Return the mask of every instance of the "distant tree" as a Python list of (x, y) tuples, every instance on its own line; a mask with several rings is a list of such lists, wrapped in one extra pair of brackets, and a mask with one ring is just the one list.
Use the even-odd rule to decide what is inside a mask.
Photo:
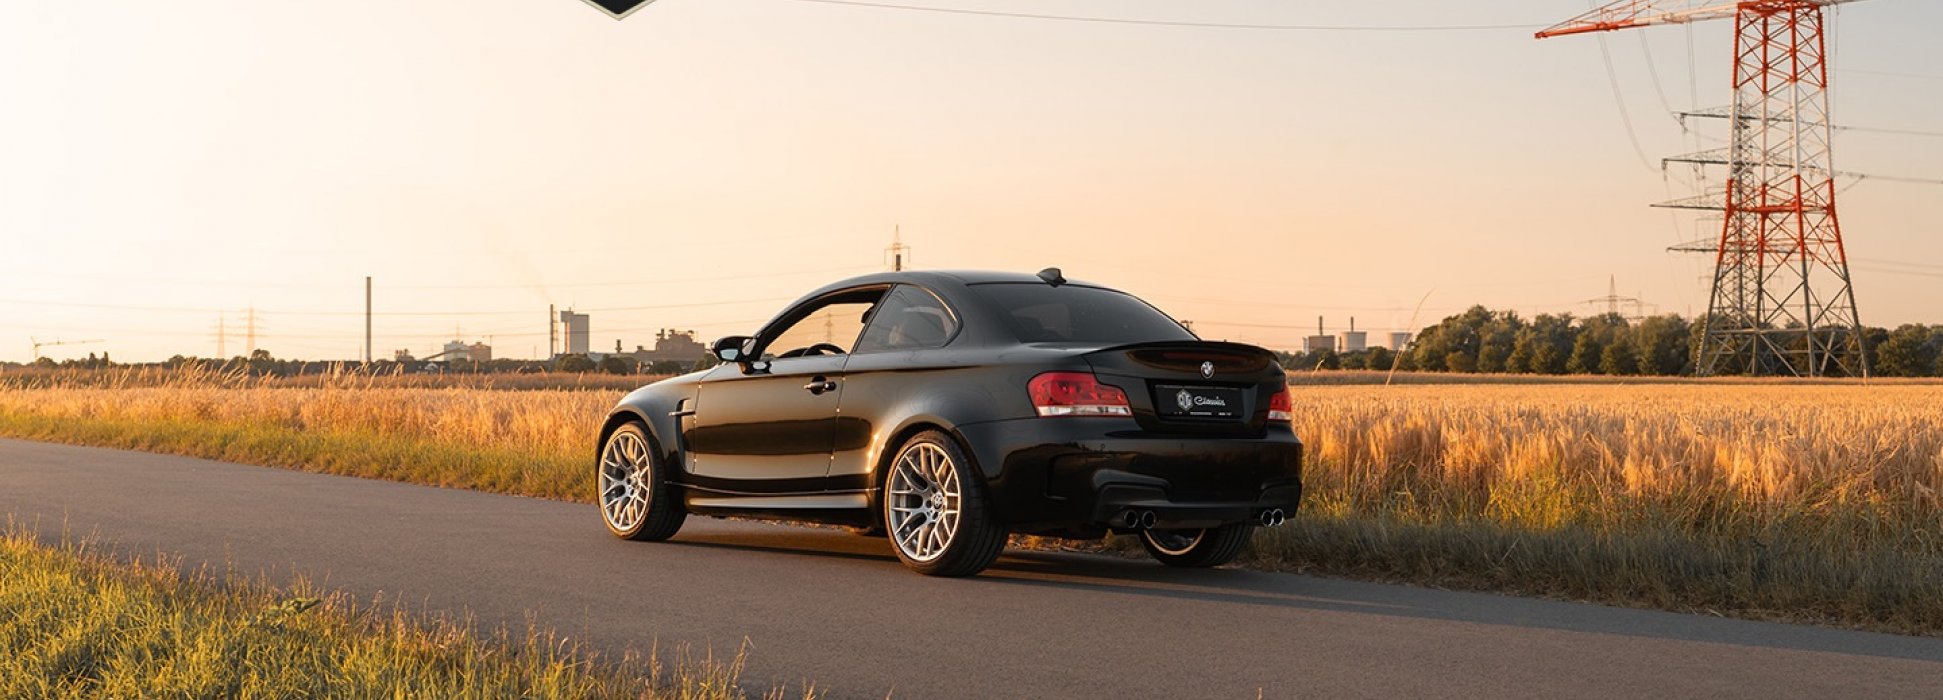
[(1342, 368), (1341, 358), (1335, 350), (1326, 348), (1313, 354), (1309, 361), (1310, 368), (1321, 370), (1338, 370)]
[(1633, 348), (1629, 337), (1619, 334), (1612, 342), (1605, 345), (1601, 352), (1599, 367), (1602, 374), (1616, 376), (1624, 376), (1641, 374), (1637, 361), (1637, 355)]
[(704, 355), (694, 362), (689, 371), (698, 371), (710, 369), (720, 364), (720, 360), (711, 353), (704, 353)]
[(680, 374), (692, 371), (693, 362), (678, 360), (660, 360), (648, 365), (646, 371), (651, 374)]
[(562, 372), (584, 373), (594, 371), (596, 367), (595, 363), (585, 355), (577, 354), (563, 356), (557, 359), (555, 369)]
[(1566, 366), (1566, 372), (1584, 374), (1598, 374), (1605, 373), (1604, 361), (1607, 347), (1615, 342), (1618, 331), (1626, 326), (1624, 318), (1616, 314), (1604, 314), (1583, 319)]
[(1342, 353), (1340, 356), (1340, 368), (1347, 370), (1362, 370), (1367, 368), (1367, 363), (1370, 352), (1366, 349), (1355, 351)]
[(49, 357), (39, 357), (32, 362), (32, 366), (45, 369), (52, 369), (56, 367), (57, 363)]
[(1670, 376), (1690, 374), (1692, 370), (1691, 324), (1678, 315), (1669, 314), (1647, 318), (1631, 329), (1630, 342), (1639, 374)]
[(1875, 368), (1879, 366), (1879, 358), (1878, 353), (1880, 348), (1889, 338), (1889, 330), (1879, 327), (1865, 326), (1862, 331), (1861, 336), (1863, 351), (1867, 366), (1875, 373)]
[(1876, 363), (1873, 368), (1875, 373), (1882, 376), (1909, 377), (1938, 376), (1938, 361), (1943, 358), (1943, 326), (1935, 329), (1919, 324), (1906, 324), (1888, 333), (1888, 337), (1878, 346)]
[(1368, 350), (1365, 364), (1368, 369), (1378, 371), (1389, 371), (1396, 360), (1396, 355), (1389, 349), (1382, 347), (1373, 347)]
[(1522, 370), (1536, 374), (1560, 375), (1565, 373), (1579, 331), (1574, 325), (1574, 317), (1569, 314), (1540, 314), (1530, 325), (1525, 336), (1530, 342), (1529, 353)]
[(1575, 339), (1574, 345), (1566, 366), (1568, 374), (1601, 374), (1600, 363), (1605, 348), (1598, 333), (1582, 330)]
[[(1423, 329), (1411, 345), (1410, 352), (1413, 366), (1423, 371), (1445, 371), (1468, 372), (1475, 371), (1484, 328), (1498, 315), (1482, 306), (1474, 306), (1460, 314), (1446, 318), (1437, 325)], [(1452, 366), (1453, 359), (1458, 357), (1458, 366)]]
[(598, 367), (601, 372), (614, 375), (626, 375), (634, 373), (637, 364), (634, 360), (617, 355), (608, 355), (599, 362)]
[(1512, 311), (1494, 312), (1491, 319), (1483, 324), (1479, 331), (1479, 345), (1476, 364), (1476, 371), (1490, 373), (1501, 373), (1514, 370), (1509, 367), (1508, 360), (1514, 351), (1518, 334), (1526, 329), (1526, 324)]

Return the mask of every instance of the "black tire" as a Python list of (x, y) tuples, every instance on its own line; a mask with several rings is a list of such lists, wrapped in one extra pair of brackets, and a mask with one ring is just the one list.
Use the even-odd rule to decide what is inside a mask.
[(1232, 562), (1240, 555), (1251, 539), (1255, 528), (1247, 523), (1235, 523), (1212, 529), (1192, 530), (1143, 530), (1139, 539), (1148, 553), (1163, 564), (1176, 567), (1201, 568), (1218, 566)]
[[(895, 553), (908, 568), (926, 576), (959, 577), (976, 574), (991, 565), (1003, 551), (1008, 539), (1008, 530), (993, 517), (982, 479), (970, 461), (953, 439), (940, 431), (927, 431), (914, 436), (901, 445), (887, 466), (880, 509), (884, 529)], [(955, 530), (941, 553), (930, 559), (920, 559), (906, 552), (893, 521), (893, 485), (900, 462), (908, 453), (928, 447), (939, 449), (947, 457), (959, 488), (959, 519)]]
[[(609, 532), (620, 538), (638, 541), (659, 541), (668, 539), (679, 531), (687, 515), (683, 504), (668, 481), (665, 463), (643, 425), (637, 422), (631, 422), (618, 427), (604, 443), (596, 464), (596, 502), (602, 510), (602, 519)], [(630, 513), (617, 524), (617, 516), (610, 513), (607, 475), (617, 465), (631, 468), (645, 459), (647, 471), (642, 482), (645, 487), (645, 516)], [(614, 484), (632, 498), (634, 484)]]

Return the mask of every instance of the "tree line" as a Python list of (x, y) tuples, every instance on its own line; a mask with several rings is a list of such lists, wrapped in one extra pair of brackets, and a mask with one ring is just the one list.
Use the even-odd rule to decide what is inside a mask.
[[(1304, 370), (1359, 369), (1417, 371), (1554, 375), (1581, 374), (1628, 376), (1687, 376), (1695, 373), (1695, 355), (1704, 327), (1675, 313), (1630, 320), (1616, 313), (1579, 317), (1569, 314), (1541, 314), (1528, 321), (1513, 311), (1501, 311), (1475, 306), (1421, 330), (1400, 355), (1381, 347), (1342, 353), (1332, 350), (1281, 354), (1286, 368)], [(1864, 350), (1872, 375), (1896, 377), (1943, 377), (1943, 326), (1907, 324), (1894, 329), (1863, 327)]]

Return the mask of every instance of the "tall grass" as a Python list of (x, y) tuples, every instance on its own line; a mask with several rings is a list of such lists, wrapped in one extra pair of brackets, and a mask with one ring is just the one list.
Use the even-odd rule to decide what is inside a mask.
[[(1914, 633), (1943, 634), (1943, 407), (1943, 384), (1618, 383), (1338, 386), (1297, 386), (1296, 431), (1308, 445), (1305, 501), (1294, 525), (1262, 533), (1251, 556), (1253, 565), (1744, 615), (1829, 622)], [(621, 392), (399, 388), (342, 380), (304, 388), (185, 382), (166, 387), (0, 389), (0, 434), (162, 451), (545, 497), (586, 500), (593, 429)]]
[(1297, 526), (1269, 532), (1257, 542), (1256, 562), (1269, 566), (1369, 575), (1785, 619), (1839, 621), (1872, 628), (1927, 634), (1943, 631), (1943, 386), (1741, 385), (1686, 384), (1641, 386), (1339, 387), (1301, 389), (1295, 429), (1308, 443), (1307, 494)]
[(287, 590), (180, 570), (166, 562), (122, 562), (98, 556), (77, 545), (45, 546), (19, 531), (0, 535), (0, 697), (69, 698), (209, 697), (590, 698), (655, 698), (707, 700), (747, 697), (739, 687), (740, 657), (725, 663), (679, 656), (671, 666), (652, 656), (597, 657), (547, 633), (481, 635), (460, 624), (360, 607), (341, 595), (316, 592), (301, 585)]

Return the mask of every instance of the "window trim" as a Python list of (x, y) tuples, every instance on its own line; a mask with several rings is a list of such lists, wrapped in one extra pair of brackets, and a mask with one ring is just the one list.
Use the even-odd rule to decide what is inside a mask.
[[(861, 326), (856, 337), (851, 339), (851, 349), (855, 348), (856, 343), (874, 318), (883, 300), (896, 285), (884, 283), (862, 285), (835, 290), (805, 300), (787, 309), (783, 313), (762, 326), (754, 336), (756, 341), (750, 352), (753, 357), (760, 359), (782, 332), (789, 329), (819, 309), (835, 303), (831, 298), (871, 290), (881, 290), (881, 294)], [(782, 358), (778, 357), (765, 361), (772, 362), (803, 359), (798, 357)], [(772, 330), (776, 331), (776, 335), (771, 335)], [(853, 353), (845, 353), (846, 357)], [(816, 357), (831, 357), (824, 355)]]
[[(910, 287), (928, 295), (946, 312), (952, 322), (952, 330), (940, 344), (915, 348), (877, 349), (860, 352), (852, 352), (851, 355), (864, 355), (885, 353), (908, 352), (946, 348), (964, 332), (964, 324), (962, 314), (940, 294), (925, 286), (913, 283), (900, 282), (895, 284), (884, 293), (886, 299), (900, 288)], [(864, 335), (868, 333), (883, 308), (881, 304), (871, 312), (857, 340), (860, 343)]]

